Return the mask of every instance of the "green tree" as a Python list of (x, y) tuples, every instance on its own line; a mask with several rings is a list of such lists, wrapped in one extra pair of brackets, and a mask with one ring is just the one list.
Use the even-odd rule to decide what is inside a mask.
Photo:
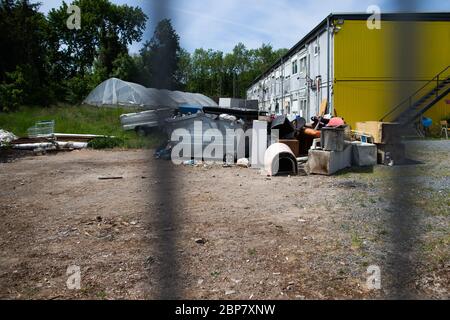
[(122, 53), (114, 60), (113, 65), (113, 71), (111, 75), (113, 77), (121, 79), (125, 81), (136, 82), (138, 81), (139, 72), (138, 65), (138, 61), (139, 57), (134, 56), (130, 56), (130, 55), (126, 53)]
[(47, 39), (46, 35), (47, 27), (47, 22), (44, 15), (38, 11), (40, 4), (32, 4), (27, 0), (0, 0), (0, 105), (0, 109), (12, 109), (16, 106), (23, 103), (30, 104), (47, 104), (51, 102), (52, 98), (51, 93), (48, 89), (49, 81), (48, 73), (49, 69), (46, 52), (47, 48)]
[(225, 92), (224, 88), (225, 78), (223, 59), (223, 53), (220, 51), (215, 51), (211, 49), (207, 50), (201, 49), (196, 49), (190, 57), (189, 70), (189, 76), (187, 79), (186, 90), (194, 92), (200, 92), (210, 96), (222, 96)]
[(164, 19), (159, 22), (156, 27), (152, 38), (144, 44), (141, 54), (143, 66), (142, 84), (151, 87), (163, 89), (180, 89), (182, 86), (179, 69), (180, 59), (183, 53), (180, 47), (178, 34), (175, 31), (169, 19)]
[[(113, 61), (122, 53), (126, 52), (126, 47), (136, 41), (141, 41), (147, 17), (140, 8), (136, 8), (125, 5), (119, 5), (113, 4), (108, 0), (76, 0), (71, 3), (81, 8), (81, 29), (77, 30), (71, 30), (67, 28), (66, 23), (68, 16), (67, 12), (68, 4), (64, 1), (59, 9), (52, 9), (48, 15), (49, 24), (51, 31), (51, 39), (58, 54), (57, 56), (64, 56), (66, 59), (68, 71), (79, 73), (83, 74), (91, 69), (96, 59), (107, 68), (108, 73), (112, 71)], [(74, 74), (69, 73), (70, 76)]]
[(189, 81), (192, 70), (191, 67), (191, 56), (188, 51), (184, 50), (186, 49), (181, 49), (180, 52), (178, 64), (178, 68), (176, 76), (175, 76), (180, 85), (179, 86), (180, 89), (185, 90), (187, 89), (187, 85)]
[(256, 77), (267, 69), (278, 59), (287, 52), (287, 49), (274, 50), (272, 46), (268, 44), (263, 44), (260, 48), (254, 49), (247, 49), (244, 44), (240, 43), (234, 47), (232, 52), (225, 54), (221, 51), (207, 50), (201, 48), (196, 50), (191, 54), (189, 63), (183, 63), (183, 68), (188, 68), (188, 75), (186, 83), (186, 90), (194, 92), (199, 92), (211, 96), (245, 97), (246, 90), (250, 84)]
[[(125, 61), (123, 56), (128, 55), (127, 47), (136, 41), (141, 41), (147, 19), (141, 8), (114, 4), (107, 0), (76, 0), (71, 3), (81, 8), (81, 30), (69, 30), (66, 25), (68, 4), (64, 1), (59, 8), (51, 10), (48, 15), (49, 29), (49, 58), (53, 66), (52, 77), (56, 82), (66, 84), (69, 90), (68, 95), (79, 100), (88, 93), (92, 86), (85, 87), (77, 82), (83, 80), (84, 76), (88, 77), (90, 82), (95, 79), (101, 81), (117, 74), (116, 66)], [(72, 87), (75, 92), (70, 92)]]
[(201, 48), (195, 50), (191, 57), (190, 66), (190, 71), (188, 81), (187, 89), (188, 91), (204, 93), (209, 95), (210, 93), (207, 88), (206, 84), (208, 81), (208, 77), (210, 76), (208, 68), (209, 61), (208, 60), (208, 52)]

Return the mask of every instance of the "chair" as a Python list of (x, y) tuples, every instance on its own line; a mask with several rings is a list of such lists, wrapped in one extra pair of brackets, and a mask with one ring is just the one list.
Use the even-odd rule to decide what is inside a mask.
[(444, 132), (446, 139), (448, 139), (448, 132), (450, 129), (448, 128), (448, 124), (447, 120), (442, 120), (444, 121), (440, 121), (441, 126), (441, 130), (440, 134), (441, 138)]

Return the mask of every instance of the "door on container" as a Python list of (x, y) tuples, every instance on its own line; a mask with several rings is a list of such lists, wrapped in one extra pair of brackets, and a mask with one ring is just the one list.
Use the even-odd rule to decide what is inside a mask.
[(283, 113), (287, 115), (290, 115), (291, 113), (291, 108), (290, 101), (286, 99), (284, 102), (284, 108)]
[(307, 100), (305, 99), (301, 99), (300, 102), (300, 106), (299, 115), (307, 120), (308, 119), (307, 108)]
[(292, 107), (292, 114), (297, 115), (301, 114), (299, 112), (299, 100), (297, 99), (295, 100), (293, 100)]

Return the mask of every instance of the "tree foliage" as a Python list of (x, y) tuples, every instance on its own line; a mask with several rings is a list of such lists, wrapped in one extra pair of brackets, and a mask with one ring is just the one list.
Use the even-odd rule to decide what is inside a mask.
[[(77, 30), (68, 29), (66, 25), (68, 4), (64, 1), (60, 7), (52, 10), (48, 14), (50, 53), (50, 61), (55, 67), (52, 77), (61, 81), (67, 81), (69, 91), (72, 83), (76, 89), (83, 88), (74, 79), (87, 77), (102, 81), (117, 74), (116, 65), (124, 62), (124, 56), (128, 55), (128, 46), (135, 42), (141, 41), (147, 19), (141, 8), (136, 8), (125, 5), (116, 5), (107, 0), (76, 0), (71, 3), (81, 8), (81, 28)], [(69, 93), (69, 95), (80, 99), (92, 88), (88, 85), (84, 90)]]
[(175, 31), (169, 19), (163, 19), (157, 24), (152, 39), (146, 42), (141, 52), (143, 69), (143, 74), (141, 78), (141, 82), (148, 87), (173, 90), (180, 89), (181, 79), (182, 76), (179, 72), (179, 66), (181, 57), (183, 53), (180, 47), (178, 34)]
[(27, 1), (1, 0), (0, 5), (0, 109), (11, 109), (15, 106), (22, 103), (31, 104), (37, 104), (48, 103), (51, 97), (45, 94), (47, 90), (49, 79), (48, 75), (49, 67), (46, 53), (47, 49), (46, 44), (46, 40), (47, 22), (44, 15), (38, 12), (39, 4), (31, 4)]
[(197, 92), (212, 96), (229, 96), (244, 97), (246, 89), (253, 79), (261, 73), (287, 50), (274, 50), (271, 45), (264, 44), (258, 49), (248, 49), (240, 42), (228, 53), (211, 49), (196, 49), (192, 54), (181, 48), (180, 38), (169, 19), (159, 21), (150, 40), (145, 42), (139, 54), (130, 55), (128, 49), (131, 44), (142, 41), (147, 19), (141, 8), (124, 5), (117, 5), (108, 0), (74, 0), (70, 3), (81, 8), (81, 29), (73, 30), (69, 29), (66, 22), (70, 15), (67, 11), (69, 3), (63, 2), (60, 7), (52, 9), (46, 16), (39, 11), (40, 5), (29, 0), (0, 0), (0, 110), (13, 110), (21, 105), (47, 105), (57, 102), (66, 102), (79, 103), (99, 83), (111, 77), (142, 84), (147, 87)]
[(189, 76), (184, 78), (185, 86), (188, 91), (199, 92), (212, 96), (245, 97), (245, 91), (253, 80), (268, 68), (278, 59), (288, 51), (285, 49), (274, 50), (272, 46), (268, 44), (263, 44), (260, 48), (254, 49), (247, 49), (244, 44), (240, 43), (234, 47), (232, 52), (225, 54), (223, 52), (210, 49), (196, 49), (188, 58), (183, 58), (189, 61), (181, 66), (185, 71), (184, 73)]

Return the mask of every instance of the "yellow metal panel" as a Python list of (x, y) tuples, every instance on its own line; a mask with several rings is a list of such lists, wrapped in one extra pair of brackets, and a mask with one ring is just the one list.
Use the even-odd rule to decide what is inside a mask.
[(440, 125), (440, 120), (449, 120), (450, 118), (450, 94), (449, 94), (441, 100), (434, 106), (424, 114), (426, 117), (430, 117), (433, 121), (432, 130), (436, 132), (437, 131), (439, 131)]
[[(378, 120), (401, 101), (396, 93), (399, 84), (394, 81), (400, 77), (394, 73), (393, 57), (396, 53), (393, 47), (393, 38), (395, 29), (403, 22), (389, 21), (382, 21), (381, 29), (368, 30), (366, 21), (348, 20), (341, 26), (341, 30), (335, 34), (334, 43), (334, 75), (333, 102), (338, 115), (342, 116), (353, 128), (358, 121)], [(407, 87), (405, 98), (422, 86), (436, 74), (450, 64), (450, 22), (421, 22), (415, 22), (418, 31), (417, 40), (417, 50), (421, 57), (419, 65), (413, 71), (408, 80), (414, 81), (403, 82)], [(449, 105), (442, 101), (428, 112), (436, 123), (448, 113)], [(408, 55), (408, 52), (400, 52), (401, 55)]]

